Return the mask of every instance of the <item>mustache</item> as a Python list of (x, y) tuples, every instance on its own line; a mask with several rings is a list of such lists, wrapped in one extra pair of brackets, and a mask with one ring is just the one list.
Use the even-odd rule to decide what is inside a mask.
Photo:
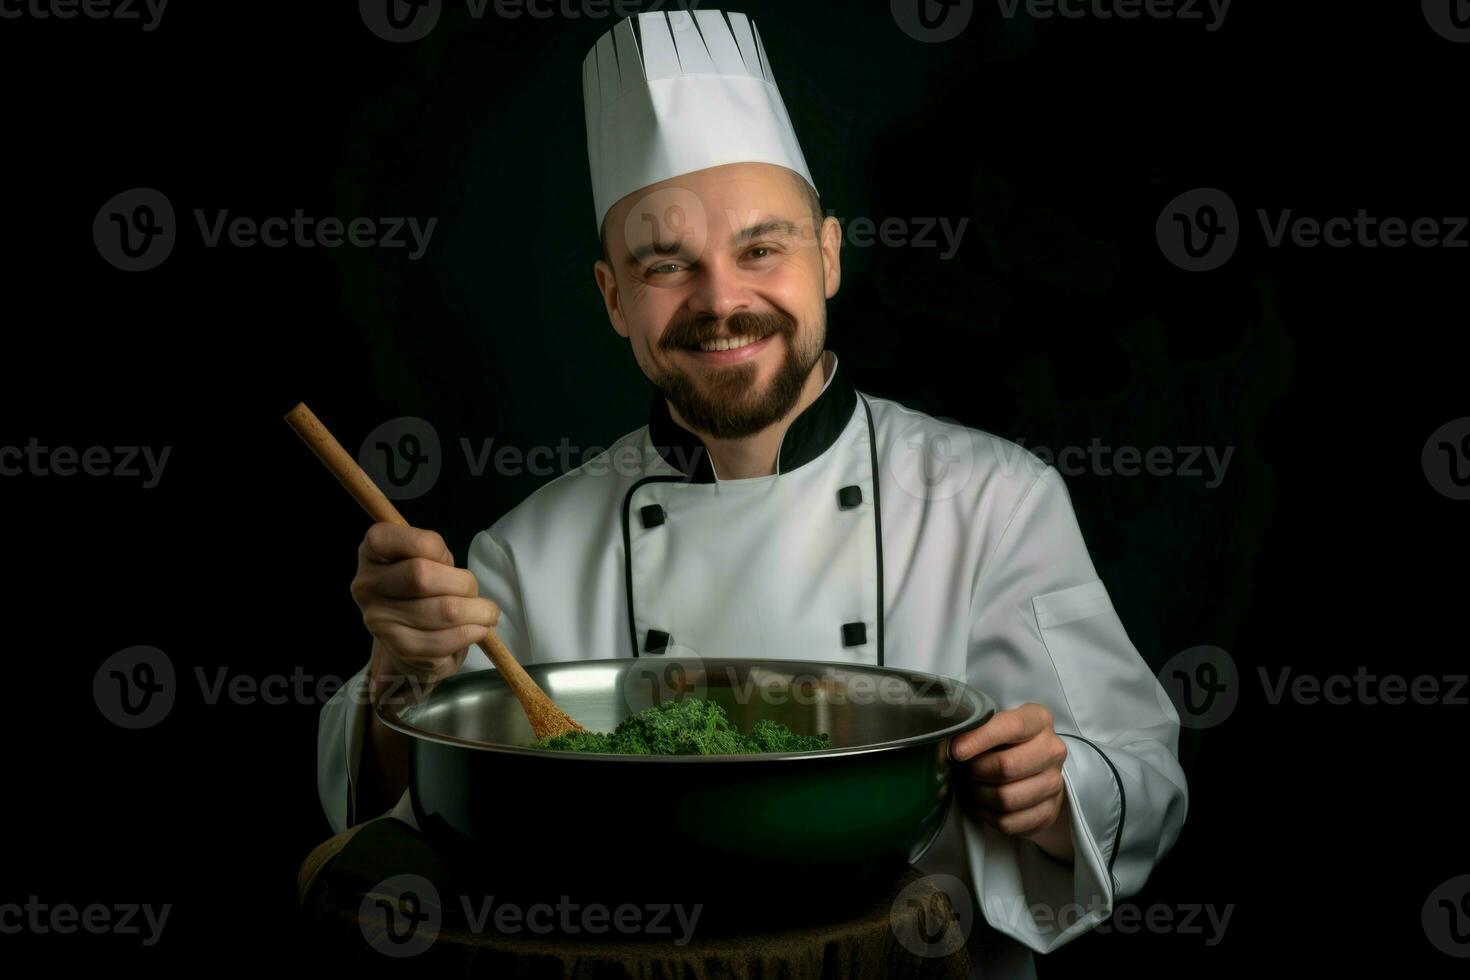
[(723, 320), (707, 317), (693, 317), (673, 322), (667, 327), (659, 341), (659, 347), (664, 350), (693, 347), (722, 336), (751, 337), (759, 340), (776, 333), (793, 334), (796, 326), (794, 319), (784, 314), (742, 311)]

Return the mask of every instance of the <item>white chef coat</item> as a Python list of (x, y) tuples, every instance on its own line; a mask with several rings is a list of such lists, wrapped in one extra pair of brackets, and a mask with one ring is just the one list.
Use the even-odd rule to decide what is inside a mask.
[[(673, 422), (663, 398), (655, 396), (650, 423), (617, 441), (606, 453), (542, 487), (472, 541), (468, 562), (484, 594), (502, 607), (497, 632), (523, 663), (673, 654), (856, 662), (914, 669), (965, 680), (1007, 709), (1032, 701), (1048, 706), (1069, 750), (1062, 768), (1076, 849), (1071, 867), (1021, 837), (1005, 835), (953, 807), (939, 838), (920, 863), (922, 870), (960, 877), (974, 900), (971, 951), (979, 976), (1034, 977), (1032, 952), (1047, 952), (1080, 935), (1110, 914), (1116, 901), (1137, 893), (1181, 831), (1187, 808), (1186, 780), (1177, 760), (1178, 716), (1156, 678), (1130, 641), (1090, 560), (1063, 482), (1055, 469), (1012, 442), (858, 393), (827, 351), (824, 390), (792, 423), (780, 445), (776, 475), (721, 481), (697, 438)], [(351, 794), (367, 719), (361, 671), (321, 711), (318, 790), (329, 820), (336, 831), (372, 814), (354, 814)], [(461, 670), (488, 669), (488, 658), (473, 646)], [(402, 801), (394, 814), (413, 819)]]

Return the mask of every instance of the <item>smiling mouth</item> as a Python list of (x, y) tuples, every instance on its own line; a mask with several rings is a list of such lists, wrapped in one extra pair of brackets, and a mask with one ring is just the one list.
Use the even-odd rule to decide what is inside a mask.
[(770, 335), (760, 336), (743, 335), (739, 336), (714, 338), (686, 346), (685, 349), (707, 353), (721, 351), (735, 350), (758, 343)]

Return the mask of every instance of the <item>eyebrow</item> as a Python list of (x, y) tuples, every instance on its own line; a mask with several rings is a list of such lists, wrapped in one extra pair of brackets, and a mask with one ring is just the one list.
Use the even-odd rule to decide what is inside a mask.
[[(732, 243), (737, 246), (765, 236), (794, 236), (798, 230), (794, 222), (781, 218), (772, 218), (746, 227), (732, 236)], [(676, 255), (682, 250), (682, 239), (669, 244), (658, 242), (647, 243), (632, 249), (628, 262), (630, 266), (642, 265), (649, 259), (655, 257), (668, 257)]]
[(785, 218), (773, 218), (747, 227), (733, 236), (733, 243), (740, 244), (758, 238), (773, 235), (794, 235), (798, 232), (795, 224)]

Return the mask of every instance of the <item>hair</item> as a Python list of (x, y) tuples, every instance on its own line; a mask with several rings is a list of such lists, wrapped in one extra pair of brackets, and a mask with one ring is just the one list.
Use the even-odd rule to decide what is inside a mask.
[[(787, 172), (797, 186), (799, 192), (806, 202), (813, 222), (813, 235), (818, 237), (825, 217), (817, 191), (802, 175), (788, 168)], [(607, 244), (607, 215), (605, 215), (599, 231), (599, 237), (604, 261), (612, 265)], [(612, 214), (610, 207), (608, 215)]]

